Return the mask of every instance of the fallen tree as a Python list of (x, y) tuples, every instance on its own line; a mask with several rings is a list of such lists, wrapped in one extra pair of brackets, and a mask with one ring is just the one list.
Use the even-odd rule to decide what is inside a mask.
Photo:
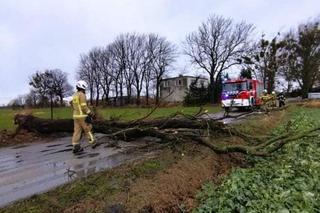
[[(267, 135), (258, 137), (246, 134), (231, 126), (220, 122), (221, 118), (215, 119), (209, 119), (205, 117), (206, 113), (201, 109), (195, 115), (187, 115), (179, 112), (167, 117), (155, 119), (147, 119), (150, 114), (138, 120), (127, 122), (122, 121), (100, 120), (96, 120), (93, 125), (94, 132), (102, 133), (106, 134), (105, 137), (117, 140), (132, 141), (147, 136), (160, 138), (162, 143), (179, 142), (196, 142), (211, 148), (216, 152), (221, 153), (238, 152), (251, 155), (260, 156), (268, 156), (273, 152), (279, 149), (289, 142), (305, 137), (310, 137), (316, 131), (320, 130), (319, 126), (303, 132), (286, 132), (285, 134), (271, 137)], [(73, 132), (73, 119), (66, 119), (54, 120), (38, 118), (31, 115), (18, 115), (15, 116), (15, 123), (18, 124), (18, 130), (23, 129), (33, 132), (44, 134), (63, 132)], [(238, 144), (220, 144), (214, 139), (219, 136), (225, 137), (234, 136), (241, 138), (244, 143)], [(105, 141), (99, 141), (99, 143), (105, 143)]]

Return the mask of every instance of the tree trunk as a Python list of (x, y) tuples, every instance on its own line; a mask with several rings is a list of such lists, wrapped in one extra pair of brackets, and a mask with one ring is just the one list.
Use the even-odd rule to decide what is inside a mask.
[(291, 90), (292, 86), (292, 85), (291, 81), (286, 81), (288, 82), (287, 85), (287, 92), (285, 93), (289, 94)]
[[(320, 130), (320, 126), (315, 126), (304, 131), (294, 132), (292, 131), (279, 135), (272, 136), (268, 135), (258, 137), (245, 134), (234, 128), (216, 120), (210, 120), (202, 118), (203, 116), (202, 109), (194, 115), (188, 115), (178, 112), (168, 117), (150, 120), (146, 120), (156, 108), (153, 111), (144, 117), (134, 121), (125, 122), (121, 121), (97, 120), (93, 122), (93, 128), (94, 132), (108, 134), (103, 137), (119, 140), (133, 141), (146, 136), (162, 139), (158, 143), (171, 143), (195, 142), (206, 146), (218, 153), (240, 152), (240, 153), (259, 156), (270, 156), (271, 153), (281, 148), (287, 143), (306, 137), (313, 137), (312, 133)], [(21, 128), (33, 132), (44, 134), (63, 132), (73, 133), (73, 119), (67, 119), (55, 120), (38, 118), (31, 115), (21, 115), (17, 114), (14, 119), (15, 123), (18, 124), (17, 134)], [(224, 138), (233, 136), (245, 141), (239, 141), (235, 144), (228, 144), (220, 143), (218, 137)], [(105, 143), (110, 140), (101, 140), (97, 143)]]
[(146, 88), (146, 105), (149, 105), (149, 86), (146, 86), (145, 90)]
[(115, 87), (115, 91), (114, 104), (113, 102), (114, 106), (117, 106), (118, 92), (118, 85), (116, 82)]
[(124, 105), (123, 100), (123, 84), (121, 84), (123, 83), (119, 84), (120, 90), (120, 106), (123, 106)]
[(141, 92), (138, 88), (137, 90), (137, 98), (136, 103), (139, 107), (140, 103), (140, 94)]
[(93, 89), (94, 88), (90, 87), (90, 105), (93, 105)]
[(215, 83), (213, 74), (210, 74), (210, 80), (209, 78), (210, 82), (209, 83), (208, 92), (210, 103), (215, 103)]
[(308, 98), (308, 94), (310, 90), (312, 87), (312, 76), (310, 76), (310, 71), (306, 69), (310, 69), (309, 68), (307, 65), (302, 71), (304, 74), (302, 80), (302, 89), (301, 87), (302, 91), (301, 90), (302, 94), (302, 98), (304, 99)]
[(109, 85), (106, 89), (105, 96), (105, 103), (108, 104), (109, 102), (109, 96), (110, 90)]
[(64, 105), (63, 100), (63, 95), (59, 95), (60, 101), (60, 106), (63, 106)]
[(131, 86), (127, 86), (127, 104), (131, 104), (131, 95), (132, 93)]
[(99, 87), (97, 87), (96, 90), (97, 90), (96, 95), (96, 106), (100, 105), (99, 104), (99, 100), (100, 96)]
[(157, 79), (156, 82), (156, 104), (159, 104), (160, 96), (160, 87), (161, 81), (158, 77)]

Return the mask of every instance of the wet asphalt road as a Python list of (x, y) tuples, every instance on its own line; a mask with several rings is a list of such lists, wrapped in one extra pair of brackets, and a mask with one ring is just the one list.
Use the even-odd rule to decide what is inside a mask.
[[(147, 142), (137, 142), (133, 143), (119, 142), (119, 148), (111, 147), (107, 144), (103, 144), (99, 146), (94, 150), (90, 147), (86, 147), (83, 153), (75, 156), (72, 152), (71, 137), (63, 137), (50, 142), (43, 142), (13, 146), (0, 149), (0, 208), (14, 201), (47, 191), (53, 188), (71, 181), (78, 177), (84, 177), (90, 174), (103, 170), (114, 167), (128, 161), (151, 154), (146, 152), (138, 155), (134, 152), (128, 155), (130, 149), (145, 146)], [(82, 145), (87, 145), (84, 141)], [(102, 136), (97, 135), (102, 139)]]
[(229, 112), (229, 117), (224, 117), (226, 112), (222, 111), (215, 113), (210, 113), (206, 115), (203, 115), (203, 118), (208, 119), (219, 119), (219, 121), (224, 123), (225, 124), (237, 123), (241, 122), (245, 120), (250, 116), (260, 114), (263, 112), (256, 111), (252, 112), (248, 111), (240, 111), (236, 109), (232, 110), (234, 111)]

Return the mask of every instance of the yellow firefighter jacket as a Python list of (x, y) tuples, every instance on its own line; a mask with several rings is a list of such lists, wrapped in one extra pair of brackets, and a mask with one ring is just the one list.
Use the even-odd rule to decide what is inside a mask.
[(75, 93), (72, 98), (73, 116), (74, 119), (83, 118), (87, 117), (87, 115), (91, 112), (87, 105), (85, 93), (79, 91)]

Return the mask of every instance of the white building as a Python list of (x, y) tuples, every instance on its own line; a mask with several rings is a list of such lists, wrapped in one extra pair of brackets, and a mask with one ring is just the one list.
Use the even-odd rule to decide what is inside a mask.
[[(187, 91), (189, 88), (192, 82), (194, 82), (197, 78), (198, 77), (190, 76), (186, 76), (180, 75), (177, 77), (163, 79), (161, 84), (160, 87), (160, 96), (164, 101), (171, 102), (181, 102), (183, 101)], [(197, 86), (199, 86), (203, 85), (207, 87), (209, 83), (208, 79), (200, 77), (199, 78), (197, 82)]]

